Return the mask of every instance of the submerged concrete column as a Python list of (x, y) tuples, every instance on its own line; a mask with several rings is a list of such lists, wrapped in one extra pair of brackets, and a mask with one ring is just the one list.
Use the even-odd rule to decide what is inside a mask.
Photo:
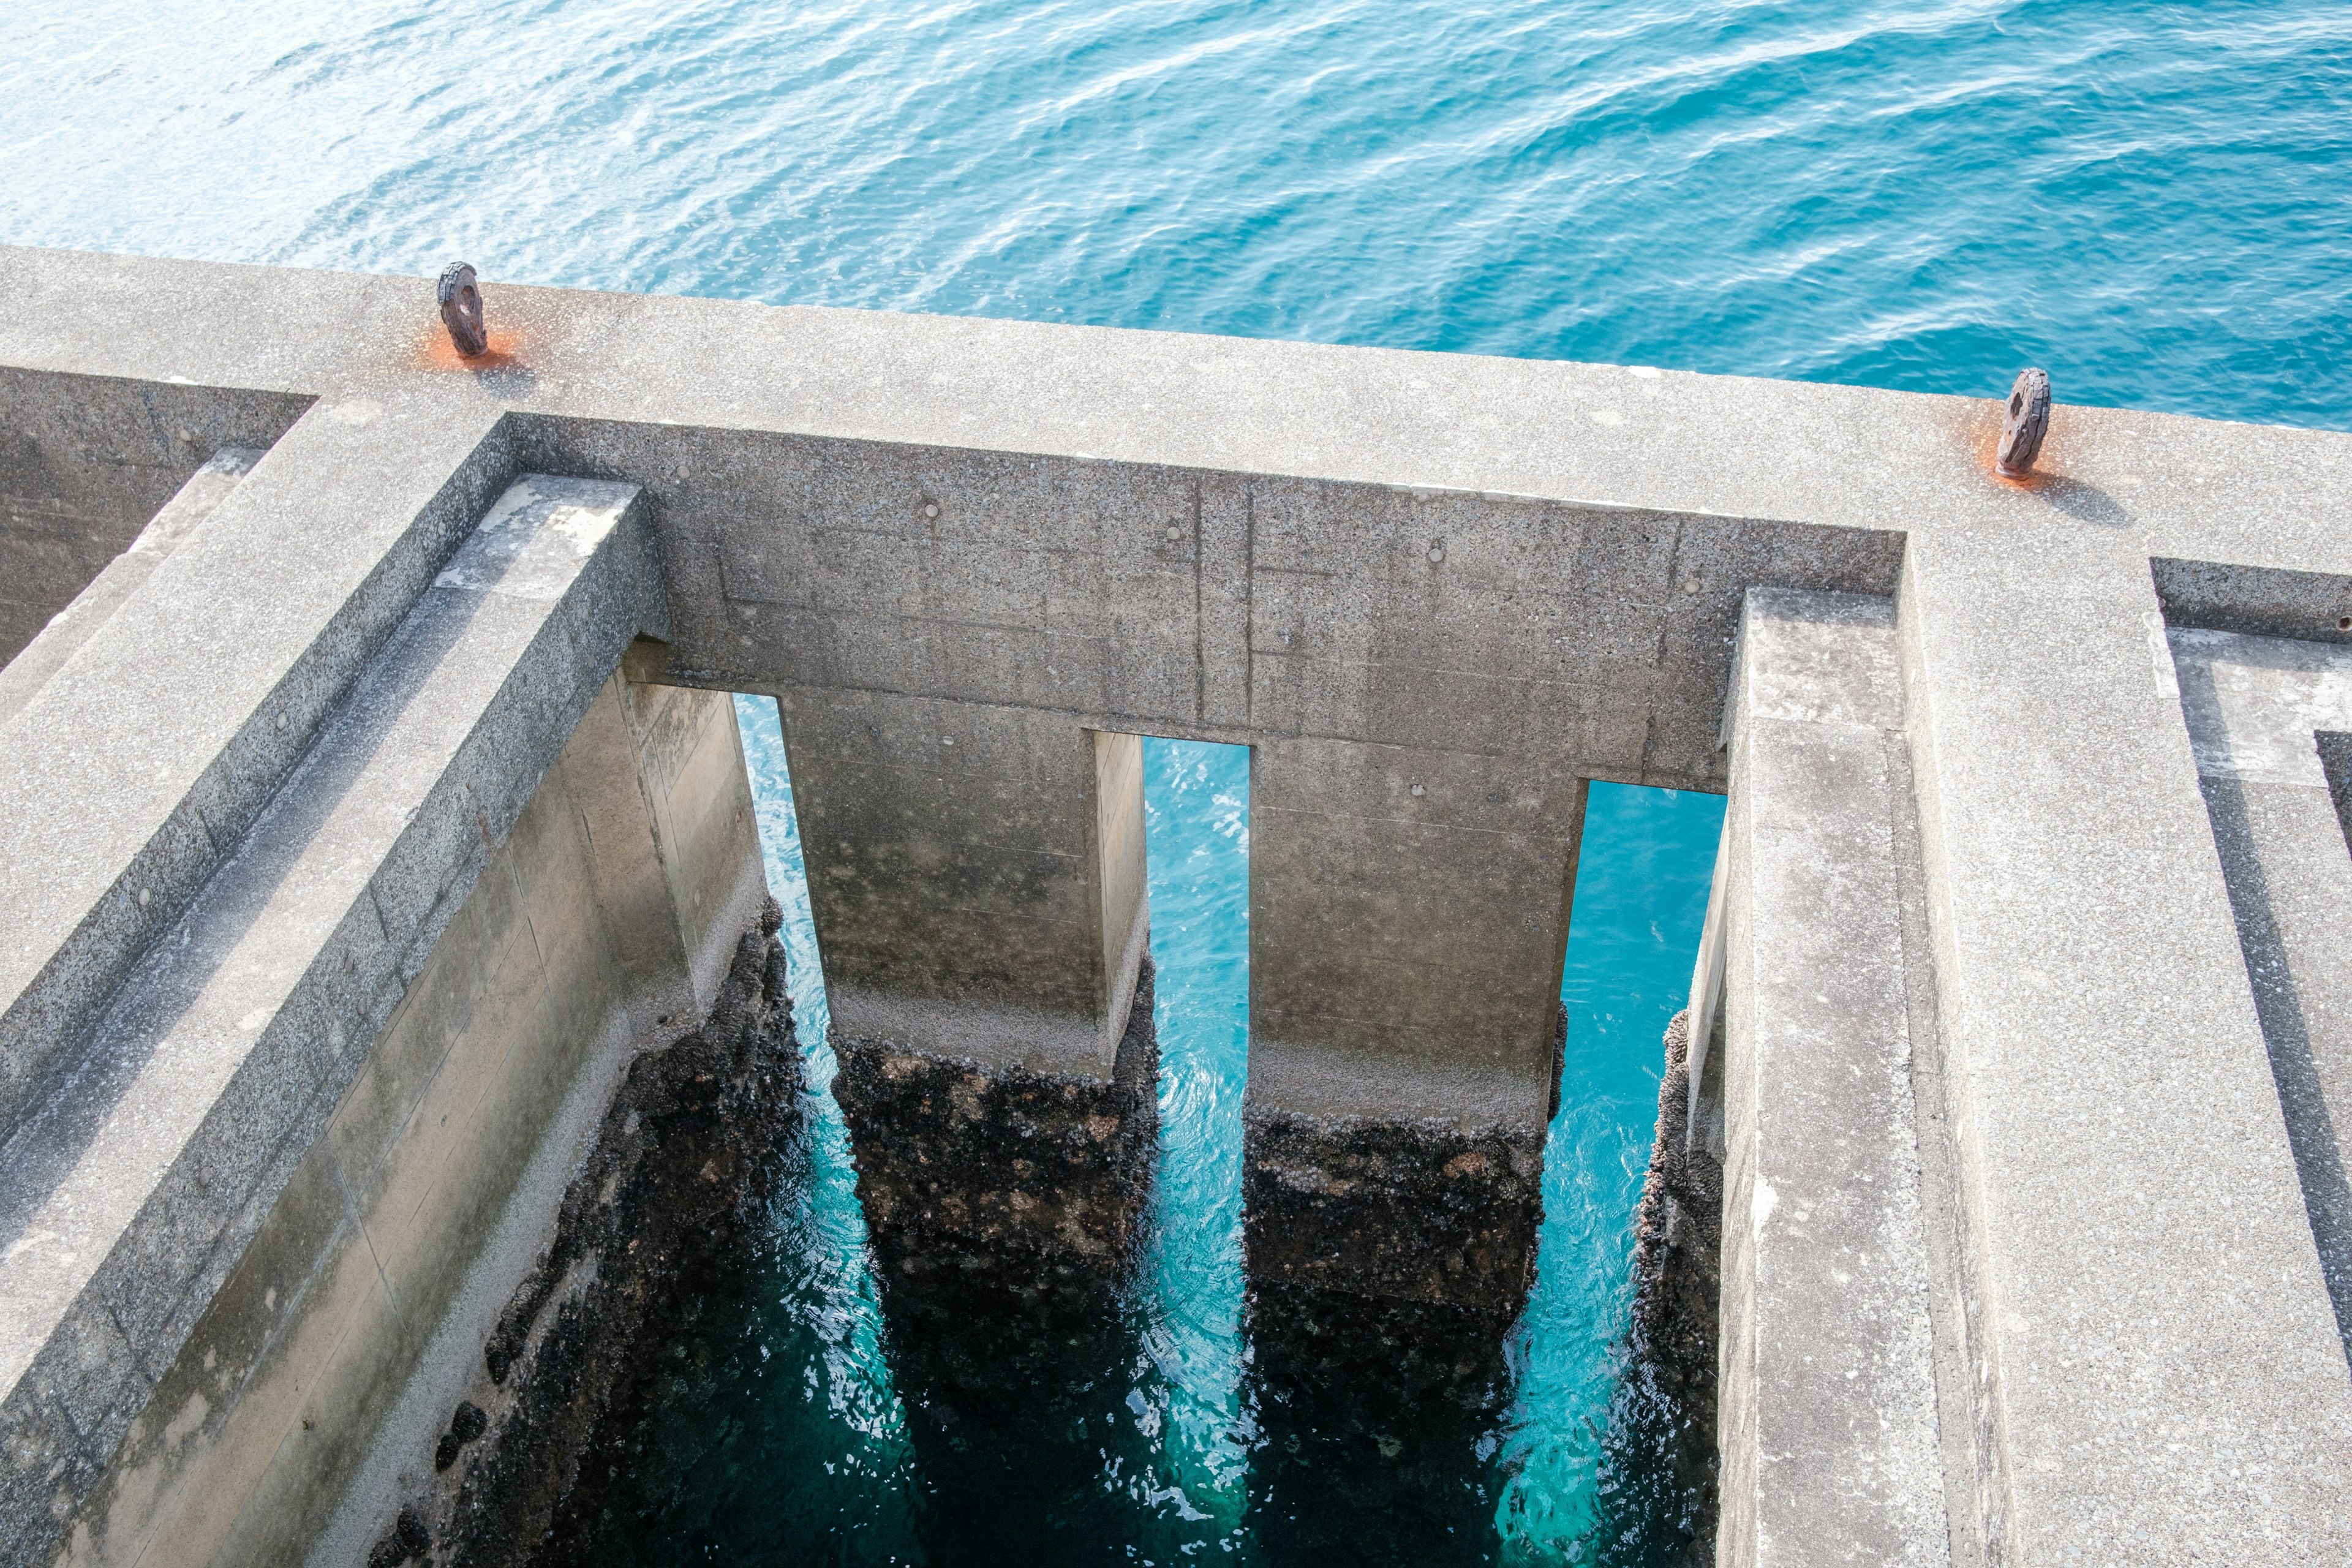
[(1532, 1282), (1544, 1142), (1559, 1072), (1559, 980), (1585, 782), (1520, 760), (1322, 739), (1261, 742), (1252, 770), (1252, 1026), (1245, 1119), (1244, 1195), (1250, 1273), (1257, 1282), (1513, 1315)]
[(1065, 715), (874, 693), (796, 689), (782, 701), (841, 1071), (835, 1089), (852, 1131), (865, 1213), (894, 1279), (982, 1278), (1024, 1293), (1096, 1284), (1120, 1272), (1138, 1226), (1156, 1129), (1156, 1042), (1152, 1032), (1139, 738), (1084, 728)]

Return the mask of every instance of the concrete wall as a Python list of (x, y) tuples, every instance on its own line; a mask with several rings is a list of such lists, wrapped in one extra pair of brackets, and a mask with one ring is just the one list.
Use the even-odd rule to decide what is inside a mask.
[[(1910, 971), (1921, 957), (1906, 935), (1906, 868), (1918, 862), (1892, 603), (1883, 598), (1758, 591), (1748, 597), (1725, 731), (1732, 780), (1715, 900), (1701, 977), (1725, 985), (1721, 1057), (1707, 1065), (1722, 1110), (1724, 1205), (1717, 1425), (1722, 1464), (1717, 1561), (1728, 1568), (1858, 1562), (1942, 1565), (1983, 1561), (1973, 1541), (1975, 1485), (1965, 1430), (1939, 1411), (1939, 1380), (1965, 1403), (1965, 1378), (1939, 1345), (1936, 1315), (1953, 1297), (1945, 1269), (1931, 1267), (1930, 1229), (1949, 1224), (1924, 1201), (1916, 1058), (1934, 1059), (1934, 1013), (1916, 1008)], [(1960, 1504), (1957, 1531), (1948, 1508), (1948, 1483)]]
[[(664, 623), (636, 491), (525, 475), (485, 510), (314, 723), (314, 740), (280, 778), (254, 780), (249, 827), (215, 839), (177, 900), (121, 894), (128, 938), (75, 921), (95, 960), (50, 983), (88, 1021), (79, 1031), (20, 1036), (20, 1107), (0, 1142), (0, 1562), (45, 1563), (58, 1543), (95, 1561), (277, 1561), (309, 1545), (334, 1509), (412, 1373), (446, 1374), (452, 1323), (496, 1310), (544, 1238), (576, 1140), (593, 1125), (627, 1046), (693, 1026), (764, 893), (740, 752), (724, 697), (632, 688), (614, 677), (630, 639)], [(121, 698), (88, 672), (152, 637), (163, 590), (188, 556), (253, 547), (252, 536), (195, 531), (0, 727), (0, 751), (50, 768), (93, 739), (62, 721)], [(157, 730), (150, 765), (206, 774)], [(266, 708), (241, 727), (284, 733), (292, 721)]]
[(206, 460), (222, 448), (267, 448), (292, 424), (310, 400), (298, 395), (96, 377), (65, 377), (0, 367), (0, 664), (9, 661), (124, 549)]
[(616, 677), (607, 682), (364, 1058), (360, 1072), (180, 1350), (76, 1520), (65, 1563), (226, 1564), (359, 1561), (386, 1527), (404, 1482), (419, 1474), (507, 1300), (544, 1246), (567, 1180), (633, 1048), (672, 1040), (699, 1019), (761, 875), (731, 706), (717, 696), (632, 686)]
[(1423, 1115), (1538, 1130), (1549, 1102), (1549, 1042), (1586, 778), (1720, 789), (1715, 741), (1738, 593), (1752, 583), (1890, 594), (1900, 554), (1891, 533), (1127, 464), (741, 432), (522, 421), (516, 437), (531, 464), (581, 474), (669, 476), (658, 514), (677, 628), (668, 679), (779, 694), (803, 805), (816, 921), (845, 1026), (898, 997), (957, 997), (968, 1028), (979, 1005), (1074, 1014), (1090, 1004), (1082, 947), (1088, 730), (1213, 739), (1253, 745), (1253, 1098), (1312, 1114)]
[(13, 716), (29, 703), (73, 655), (133, 595), (158, 566), (207, 520), (265, 454), (255, 448), (226, 447), (205, 461), (127, 546), (95, 575), (38, 633), (0, 668), (0, 721)]
[(1095, 731), (1094, 829), (1087, 847), (1095, 870), (1091, 879), (1100, 936), (1097, 976), (1103, 1060), (1110, 1061), (1126, 1026), (1148, 950), (1150, 920), (1141, 738), (1131, 735)]

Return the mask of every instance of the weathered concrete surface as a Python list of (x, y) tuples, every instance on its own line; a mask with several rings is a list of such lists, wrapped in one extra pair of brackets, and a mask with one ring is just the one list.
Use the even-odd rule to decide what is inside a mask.
[(1721, 1079), (1726, 1115), (1718, 1430), (1722, 1461), (1717, 1561), (1729, 1567), (1858, 1562), (1944, 1564), (1952, 1562), (1911, 1065), (1909, 998), (1897, 858), (1916, 837), (1910, 820), (1894, 605), (1883, 599), (1758, 590), (1748, 595), (1725, 730), (1731, 770), (1721, 922), (1727, 984)]
[(1130, 995), (1125, 1030), (1107, 1068), (1085, 1060), (1038, 1065), (949, 1057), (889, 1038), (835, 1032), (842, 1068), (833, 1087), (853, 1139), (859, 1197), (886, 1282), (893, 1289), (966, 1284), (1049, 1306), (1099, 1307), (1131, 1264), (1156, 1150), (1158, 1053), (1150, 964), (1147, 956)]
[(1690, 1537), (1686, 1555), (1696, 1564), (1714, 1563), (1717, 1517), (1717, 1398), (1723, 1208), (1721, 1140), (1692, 1137), (1689, 1030), (1691, 1013), (1687, 1008), (1671, 1019), (1664, 1038), (1664, 1064), (1653, 1152), (1635, 1219), (1634, 1295), (1627, 1349), (1631, 1363), (1610, 1427), (1616, 1452), (1641, 1467), (1667, 1524), (1684, 1524)]
[(0, 723), (15, 715), (114, 612), (143, 584), (157, 565), (215, 510), (264, 454), (253, 448), (229, 447), (216, 452), (203, 463), (129, 544), (0, 669)]
[[(7, 1561), (40, 1561), (68, 1523), (76, 1558), (257, 1561), (300, 1552), (324, 1524), (512, 1194), (560, 1148), (562, 1115), (592, 1124), (619, 1052), (651, 1025), (650, 1009), (687, 1016), (709, 994), (760, 879), (734, 729), (724, 700), (681, 692), (631, 700), (612, 676), (629, 638), (661, 625), (662, 602), (632, 489), (532, 479), (514, 486), (457, 551), (319, 727), (318, 741), (140, 963), (136, 979), (100, 1005), (83, 1045), (58, 1039), (0, 1157), (0, 1298)], [(11, 735), (50, 703), (88, 699), (78, 658), (16, 718)], [(583, 778), (542, 789), (569, 738)], [(704, 733), (722, 735), (722, 766), (693, 761)], [(143, 589), (92, 636), (93, 647), (142, 604)], [(574, 726), (601, 687), (608, 718)]]
[[(2228, 458), (2190, 440), (2162, 456), (2142, 447), (2145, 487), (2210, 498), (2198, 524), (2152, 527), (2140, 489), (2021, 551), (2013, 535), (1985, 523), (1914, 534), (1901, 598), (1906, 715), (1921, 824), (1926, 902), (1946, 1040), (1964, 1268), (1977, 1280), (1968, 1354), (1984, 1438), (1984, 1539), (2011, 1562), (2332, 1562), (2352, 1555), (2352, 1393), (2186, 731), (2174, 694), (2149, 557), (2192, 549), (2210, 559), (2341, 564), (2336, 547), (2310, 540), (2308, 515), (2272, 486), (2272, 436), (2250, 431)], [(2333, 616), (2311, 631), (2337, 639)]]
[(1320, 1118), (1245, 1110), (1243, 1181), (1246, 1247), (1252, 1277), (1262, 1282), (1401, 1302), (1435, 1303), (1479, 1310), (1507, 1327), (1533, 1282), (1543, 1154), (1540, 1134), (1494, 1127), (1463, 1130), (1442, 1119)]
[[(991, 754), (983, 725), (949, 715), (958, 732), (918, 737), (916, 748), (940, 759), (919, 784), (862, 775), (844, 796), (844, 770), (816, 767), (816, 792), (795, 781), (814, 903), (866, 939), (827, 960), (840, 978), (827, 992), (842, 1069), (835, 1086), (855, 1145), (861, 1198), (887, 1279), (910, 1289), (955, 1279), (1024, 1296), (1095, 1295), (1126, 1270), (1150, 1180), (1156, 1133), (1157, 1043), (1150, 974), (1140, 738), (1098, 731), (1058, 737), (1086, 755), (1081, 791), (1062, 801), (1003, 802), (986, 816), (1000, 839), (1009, 816), (1053, 822), (1061, 853), (1031, 855), (1013, 876), (981, 870), (996, 846), (941, 845), (937, 835), (981, 826), (953, 807), (920, 812), (971, 787), (971, 769), (1002, 781), (1026, 773), (1026, 753)], [(974, 951), (982, 913), (1001, 937), (998, 952)], [(866, 737), (839, 737), (854, 755)]]
[(224, 449), (266, 449), (299, 416), (310, 399), (299, 395), (151, 379), (120, 380), (24, 371), (0, 368), (0, 664), (12, 659), (127, 547), (207, 460)]
[[(844, 864), (906, 871), (903, 910), (879, 889), (818, 907), (829, 951), (915, 926), (984, 981), (1024, 904), (1093, 949), (1087, 730), (1252, 742), (1256, 802), (1298, 811), (1259, 829), (1255, 1011), (1275, 1040), (1352, 1053), (1370, 1078), (1433, 1086), (1409, 1110), (1464, 1121), (1442, 1069), (1536, 1095), (1565, 890), (1561, 792), (1587, 776), (1720, 786), (1714, 745), (1740, 596), (1758, 586), (1895, 595), (1922, 858), (1916, 925), (1932, 954), (1969, 1410), (1985, 1458), (1981, 1538), (2010, 1563), (2344, 1559), (2352, 1389), (2161, 636), (2164, 620), (2340, 644), (2352, 609), (2352, 437), (2059, 406), (2034, 483), (2003, 484), (1988, 472), (1997, 404), (1590, 366), (499, 288), (488, 291), (506, 343), (478, 370), (436, 360), (430, 282), (6, 250), (0, 367), (94, 399), (111, 382), (263, 389), (309, 410), (278, 439), (205, 437), (271, 454), (141, 593), (142, 641), (101, 629), (0, 744), (0, 833), (64, 850), (0, 875), (0, 1058), (15, 1113), (57, 1039), (77, 1034), (205, 878), (468, 522), (522, 466), (643, 485), (672, 609), (671, 680), (783, 694), (795, 763), (819, 796), (841, 737)], [(1419, 884), (1414, 843), (1492, 849), (1486, 874)], [(953, 968), (874, 987), (919, 1000), (962, 978)], [(961, 777), (939, 766), (947, 736), (990, 760)], [(1458, 1024), (1379, 1032), (1423, 1007)], [(1287, 832), (1311, 847), (1273, 879)], [(126, 540), (186, 473), (123, 521)], [(1325, 798), (1323, 776), (1378, 794)]]
[(418, 1558), (484, 1568), (567, 1561), (599, 1518), (604, 1488), (614, 1466), (633, 1460), (625, 1445), (672, 1373), (660, 1363), (684, 1307), (736, 1268), (764, 1214), (779, 1165), (773, 1151), (793, 1128), (804, 1077), (787, 992), (784, 952), (774, 938), (782, 912), (772, 900), (735, 948), (732, 964), (701, 1027), (671, 1046), (635, 1057), (603, 1119), (593, 1151), (573, 1171), (552, 1241), (506, 1305), (459, 1397), (441, 1389), (448, 1414), (439, 1432), (404, 1455), (389, 1522), (370, 1551), (371, 1562), (405, 1528), (432, 1546)]
[(1713, 736), (1738, 584), (1755, 578), (1891, 593), (1898, 557), (1893, 535), (1128, 462), (940, 446), (530, 417), (514, 426), (524, 461), (569, 472), (673, 475), (663, 558), (679, 598), (672, 679), (778, 694), (803, 806), (814, 909), (845, 1031), (916, 1034), (925, 1003), (968, 1035), (950, 1054), (987, 1057), (986, 1030), (1031, 1039), (1040, 1013), (1078, 1016), (1092, 969), (1089, 731), (1139, 731), (1253, 745), (1253, 1103), (1272, 1113), (1436, 1117), (1467, 1130), (1503, 1125), (1536, 1143), (1550, 1097), (1549, 1046), (1585, 778), (1711, 785)]
[(514, 475), (491, 416), (468, 421), (423, 398), (399, 405), (357, 396), (315, 403), (274, 451), (282, 463), (260, 465), (75, 653), (72, 681), (51, 679), (0, 731), (0, 838), (50, 847), (14, 863), (0, 910), (0, 1129), (13, 1127), (63, 1063), (79, 1059), (104, 1008), (232, 852), (455, 549)]
[(2167, 634), (2184, 711), (2300, 1176), (2303, 1195), (2347, 1350), (2352, 1350), (2352, 1197), (2343, 1130), (2352, 1120), (2352, 860), (2341, 816), (2342, 783), (2343, 740), (2352, 726), (2352, 649), (2222, 631), (2176, 628)]

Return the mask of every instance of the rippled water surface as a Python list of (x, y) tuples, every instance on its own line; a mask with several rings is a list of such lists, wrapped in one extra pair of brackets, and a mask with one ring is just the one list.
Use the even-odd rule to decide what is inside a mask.
[[(0, 241), (419, 273), (462, 255), (492, 279), (1654, 364), (1989, 395), (2025, 362), (2049, 366), (2063, 399), (2352, 428), (2352, 5), (1981, 0), (1503, 0), (1435, 6), (1348, 0), (1043, 0), (673, 4), (16, 0), (0, 12)], [(1654, 1110), (1658, 1034), (1685, 985), (1721, 803), (1596, 785), (1563, 989), (1572, 1017), (1564, 1107), (1551, 1131), (1539, 1286), (1509, 1347), (1507, 1407), (1467, 1429), (1366, 1406), (1328, 1431), (1255, 1363), (1236, 1247), (1237, 1111), (1246, 1053), (1246, 763), (1238, 752), (1155, 742), (1146, 759), (1166, 1131), (1147, 1268), (1121, 1313), (1059, 1343), (975, 1324), (893, 1327), (867, 1275), (845, 1132), (829, 1098), (815, 1095), (763, 1244), (670, 1347), (669, 1397), (606, 1497), (608, 1561), (1638, 1561), (1650, 1554), (1610, 1455), (1632, 1206)], [(816, 964), (772, 704), (741, 703), (817, 1080), (829, 1081)]]
[(462, 254), (488, 278), (1632, 363), (1989, 395), (2027, 361), (2049, 365), (2063, 399), (2346, 425), (2352, 10), (2338, 0), (1507, 0), (1419, 5), (1357, 0), (840, 0), (667, 4), (19, 0), (0, 10), (0, 236), (13, 241), (428, 274)]

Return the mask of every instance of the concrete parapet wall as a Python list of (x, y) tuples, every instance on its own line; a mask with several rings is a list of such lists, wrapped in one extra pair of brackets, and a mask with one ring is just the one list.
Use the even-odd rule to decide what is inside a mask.
[(40, 373), (0, 367), (0, 663), (8, 662), (129, 546), (208, 459), (225, 448), (268, 448), (297, 420), (310, 400), (299, 394), (167, 382)]
[(255, 448), (227, 447), (214, 453), (154, 515), (145, 528), (0, 668), (0, 723), (20, 711), (76, 652), (135, 592), (171, 552), (207, 519), (264, 454)]
[[(88, 1561), (283, 1561), (318, 1535), (436, 1331), (483, 1291), (470, 1271), (495, 1237), (529, 1257), (561, 1191), (566, 1134), (594, 1124), (620, 1054), (665, 1017), (690, 1026), (763, 891), (736, 731), (724, 698), (627, 688), (614, 673), (625, 644), (661, 616), (634, 492), (624, 487), (527, 479), (488, 510), (320, 727), (318, 741), (145, 953), (134, 982), (105, 999), (78, 1056), (60, 1039), (0, 1159), (7, 1440), (0, 1530), (10, 1562), (44, 1562), (54, 1541)], [(10, 730), (84, 694), (78, 660), (51, 679)]]
[(1731, 779), (1714, 939), (1724, 945), (1722, 1058), (1702, 1068), (1719, 1075), (1724, 1129), (1718, 1439), (1723, 1460), (1717, 1561), (1727, 1568), (1862, 1562), (1940, 1565), (1953, 1562), (1926, 1211), (1922, 1199), (1907, 964), (1900, 862), (1916, 858), (1893, 604), (1883, 599), (1757, 590), (1748, 596), (1726, 729)]

